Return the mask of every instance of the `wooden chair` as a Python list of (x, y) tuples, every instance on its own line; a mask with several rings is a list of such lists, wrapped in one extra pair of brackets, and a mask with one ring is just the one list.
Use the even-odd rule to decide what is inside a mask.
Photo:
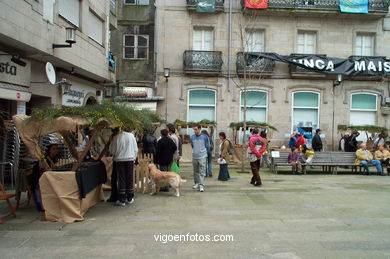
[(11, 202), (10, 199), (11, 198), (16, 196), (16, 194), (7, 194), (1, 182), (0, 185), (0, 190), (2, 194), (0, 194), (0, 200), (4, 200), (7, 201), (8, 206), (10, 210), (10, 213), (1, 217), (0, 218), (0, 224), (4, 223), (3, 222), (3, 218), (4, 218), (11, 215), (15, 217), (16, 217), (16, 215), (14, 207), (13, 207)]

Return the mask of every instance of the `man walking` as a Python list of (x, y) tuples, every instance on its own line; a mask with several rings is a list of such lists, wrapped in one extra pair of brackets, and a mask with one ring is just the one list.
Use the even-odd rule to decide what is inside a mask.
[(120, 133), (113, 137), (109, 149), (111, 154), (113, 154), (113, 160), (115, 164), (115, 168), (118, 179), (118, 199), (115, 204), (117, 206), (124, 206), (127, 204), (132, 204), (134, 201), (134, 193), (133, 172), (134, 162), (136, 159), (138, 151), (137, 143), (135, 138), (133, 134), (125, 131), (120, 132), (119, 128), (115, 129)]
[(312, 143), (312, 147), (315, 152), (319, 152), (322, 151), (323, 146), (322, 141), (320, 136), (321, 132), (321, 129), (317, 129), (316, 132), (315, 136), (313, 138)]
[(258, 129), (254, 129), (253, 131), (253, 135), (251, 137), (249, 141), (250, 155), (254, 155), (256, 159), (251, 159), (250, 162), (251, 169), (253, 176), (250, 183), (254, 185), (255, 186), (260, 186), (263, 184), (262, 183), (259, 172), (260, 168), (260, 163), (262, 155), (266, 149), (266, 144), (263, 138), (262, 138), (257, 134), (259, 134), (259, 130)]
[(210, 145), (209, 140), (207, 136), (201, 133), (201, 127), (202, 126), (198, 125), (193, 128), (195, 134), (191, 136), (191, 140), (190, 141), (192, 149), (193, 165), (193, 169), (195, 185), (194, 184), (193, 189), (199, 189), (200, 192), (204, 192), (204, 179), (206, 174), (207, 158), (207, 153), (210, 149)]

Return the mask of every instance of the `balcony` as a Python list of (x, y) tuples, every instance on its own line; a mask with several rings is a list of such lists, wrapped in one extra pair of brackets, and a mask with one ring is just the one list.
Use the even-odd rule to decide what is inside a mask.
[[(224, 10), (224, 4), (225, 0), (216, 0), (215, 3), (215, 12), (223, 12)], [(186, 0), (187, 2), (187, 10), (192, 11), (196, 11), (196, 6), (197, 0)]]
[[(291, 11), (295, 11), (300, 10), (305, 11), (312, 10), (318, 12), (324, 11), (329, 12), (335, 12), (340, 13), (339, 0), (268, 0), (268, 10), (272, 10)], [(368, 0), (368, 9), (369, 13), (375, 12), (380, 13), (387, 14), (389, 6), (389, 2), (385, 0)], [(244, 0), (242, 0), (241, 3), (244, 8)]]
[(248, 55), (247, 56), (245, 52), (239, 52), (237, 53), (237, 57), (236, 66), (237, 74), (242, 75), (244, 74), (244, 70), (247, 75), (268, 75), (273, 73), (275, 65), (275, 61), (265, 58), (257, 57), (253, 55)]
[(222, 51), (200, 51), (188, 50), (184, 52), (183, 59), (184, 69), (185, 73), (198, 74), (217, 74), (221, 73), (223, 61), (222, 60)]
[[(309, 77), (313, 77), (318, 78), (326, 77), (326, 74), (322, 73), (315, 72), (312, 70), (307, 69), (291, 64), (289, 64), (290, 73), (292, 77), (296, 78), (300, 78), (305, 77), (305, 78)], [(297, 54), (296, 53), (289, 55), (292, 57), (297, 56), (306, 55), (308, 54)], [(315, 54), (316, 56), (320, 56), (325, 57), (328, 55), (324, 54)]]

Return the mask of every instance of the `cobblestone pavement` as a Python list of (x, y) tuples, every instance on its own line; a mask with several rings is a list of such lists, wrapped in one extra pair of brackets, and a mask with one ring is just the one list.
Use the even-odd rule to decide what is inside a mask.
[[(175, 198), (172, 193), (161, 193), (157, 196), (137, 194), (135, 203), (126, 207), (115, 207), (108, 203), (102, 202), (88, 212), (83, 222), (68, 224), (40, 221), (40, 216), (32, 206), (17, 210), (17, 218), (9, 219), (0, 226), (0, 258), (27, 258), (68, 257), (76, 258), (95, 257), (126, 258), (160, 258), (278, 258), (390, 258), (390, 177), (351, 175), (352, 174), (334, 175), (315, 174), (301, 175), (281, 174), (275, 175), (266, 170), (262, 171), (263, 187), (254, 187), (249, 184), (250, 174), (238, 174), (236, 169), (231, 168), (231, 180), (227, 182), (217, 181), (218, 167), (214, 165), (214, 178), (207, 178), (205, 193), (192, 190), (191, 164), (184, 164), (182, 176), (190, 181), (183, 188), (181, 198)], [(208, 236), (212, 239), (217, 237), (213, 235), (226, 235), (217, 238), (234, 238), (232, 242), (213, 242), (199, 241)], [(172, 235), (179, 235), (182, 241), (163, 242), (168, 238), (176, 238)], [(0, 203), (0, 207), (3, 211), (6, 204)], [(161, 237), (160, 241), (154, 240)]]

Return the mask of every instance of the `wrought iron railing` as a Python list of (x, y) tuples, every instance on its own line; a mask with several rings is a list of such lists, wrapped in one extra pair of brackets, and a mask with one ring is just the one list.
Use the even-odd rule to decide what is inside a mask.
[(255, 55), (248, 55), (247, 53), (243, 52), (238, 52), (237, 54), (236, 69), (238, 74), (243, 74), (245, 69), (245, 72), (250, 73), (269, 73), (274, 71), (275, 63), (275, 61), (266, 58), (262, 58)]
[[(215, 2), (215, 6), (216, 12), (223, 12), (224, 10), (224, 4), (225, 0), (216, 0)], [(186, 0), (187, 4), (187, 9), (190, 10), (196, 10), (196, 6), (197, 0)]]
[(188, 50), (184, 52), (183, 58), (184, 70), (187, 72), (210, 72), (217, 73), (221, 72), (223, 62), (222, 59), (222, 51), (200, 51)]
[[(340, 0), (268, 0), (268, 8), (276, 8), (299, 9), (319, 9), (340, 10), (339, 6)], [(378, 11), (387, 12), (390, 4), (388, 0), (368, 0), (368, 11)], [(243, 7), (245, 1), (243, 0), (241, 2)]]

